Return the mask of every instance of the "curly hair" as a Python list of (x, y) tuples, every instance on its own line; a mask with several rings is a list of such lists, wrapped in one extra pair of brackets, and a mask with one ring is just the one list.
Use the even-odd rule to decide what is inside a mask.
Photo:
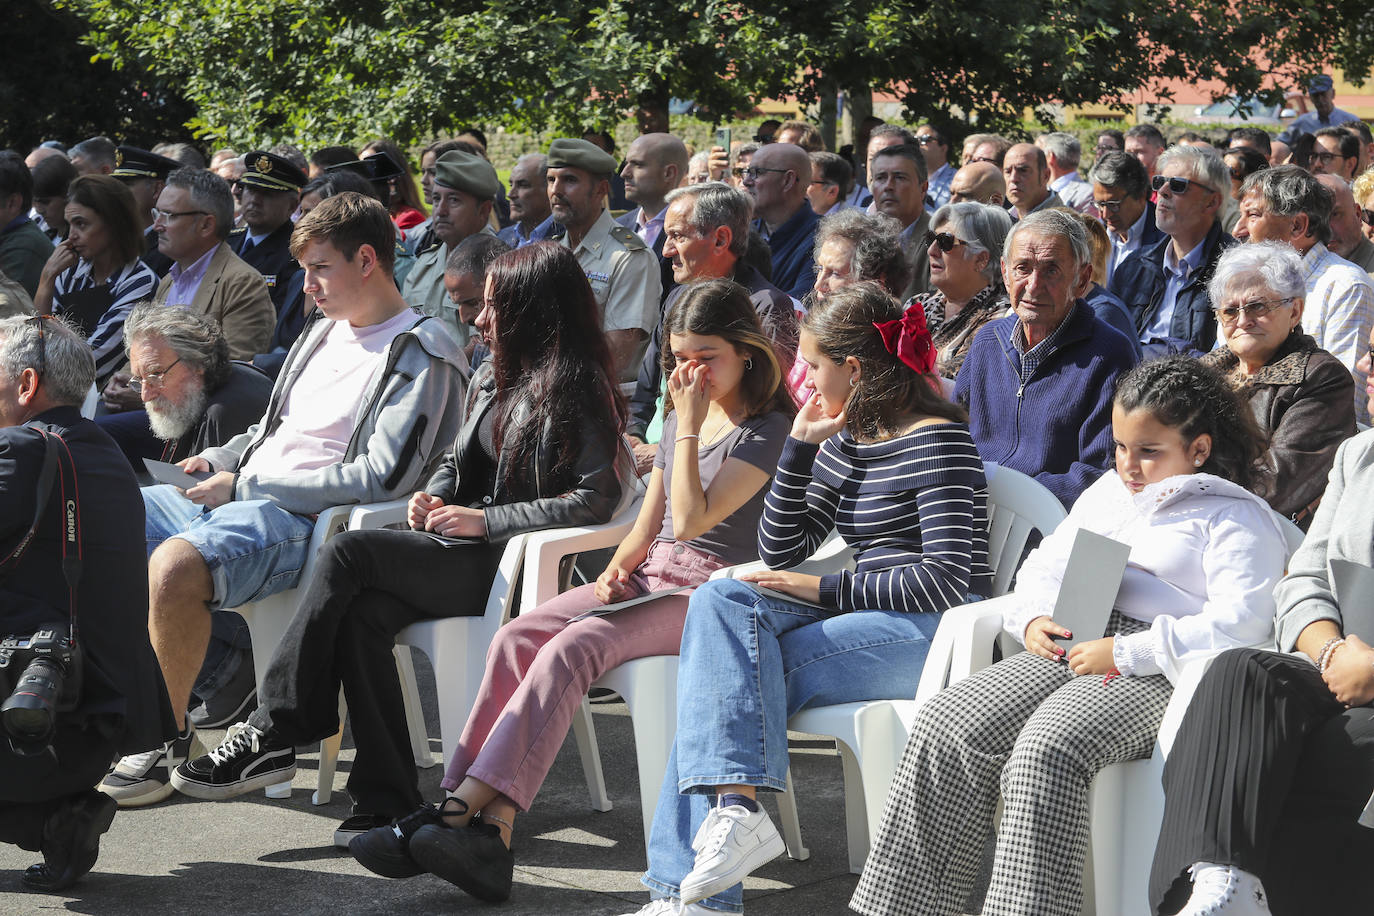
[(1187, 443), (1204, 434), (1211, 435), (1212, 450), (1198, 471), (1214, 474), (1252, 491), (1259, 481), (1261, 460), (1267, 444), (1250, 408), (1216, 371), (1191, 357), (1179, 355), (1143, 362), (1120, 378), (1113, 401), (1123, 412), (1145, 409), (1162, 425), (1177, 430)]

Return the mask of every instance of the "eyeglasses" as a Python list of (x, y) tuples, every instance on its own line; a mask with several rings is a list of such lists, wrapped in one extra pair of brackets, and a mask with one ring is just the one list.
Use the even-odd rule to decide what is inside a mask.
[(1095, 151), (1099, 154), (1109, 152), (1120, 151), (1120, 147), (1112, 145), (1099, 145), (1095, 147)]
[(969, 243), (959, 239), (951, 233), (946, 232), (936, 233), (929, 230), (925, 236), (925, 244), (927, 248), (932, 244), (937, 245), (942, 252), (949, 253), (957, 246), (965, 246)]
[(1214, 309), (1217, 315), (1221, 321), (1228, 324), (1236, 322), (1242, 312), (1251, 318), (1260, 319), (1281, 307), (1294, 301), (1294, 296), (1280, 299), (1259, 299), (1250, 301), (1239, 306), (1230, 306)]
[(1329, 151), (1322, 151), (1320, 152), (1313, 152), (1311, 155), (1312, 159), (1318, 160), (1325, 166), (1337, 159), (1343, 160), (1351, 157), (1347, 157), (1338, 153), (1334, 153)]
[(940, 142), (937, 137), (929, 135), (922, 136), (917, 136), (915, 139), (917, 144), (922, 147)]
[(736, 174), (746, 179), (757, 181), (762, 174), (767, 173), (777, 173), (784, 174), (793, 170), (788, 169), (766, 168), (752, 167), (736, 170)]
[(187, 215), (210, 215), (207, 211), (199, 210), (175, 211), (166, 211), (153, 208), (152, 212), (154, 224), (159, 221), (166, 223), (175, 218)]
[(1151, 181), (1151, 187), (1153, 191), (1158, 192), (1167, 185), (1171, 193), (1175, 195), (1181, 195), (1186, 194), (1190, 186), (1196, 186), (1209, 193), (1217, 193), (1215, 189), (1194, 180), (1180, 177), (1168, 177), (1157, 174)]
[(1117, 213), (1125, 201), (1122, 198), (1113, 200), (1093, 201), (1094, 208), (1101, 212), (1106, 212)]
[(143, 377), (131, 377), (128, 383), (130, 388), (135, 392), (141, 394), (145, 387), (161, 390), (164, 384), (165, 376), (182, 360), (178, 358), (165, 369), (157, 373), (153, 373)]
[(46, 343), (44, 327), (44, 322), (48, 320), (58, 320), (52, 315), (36, 315), (26, 319), (26, 323), (33, 323), (37, 330), (39, 339), (39, 350), (37, 374), (40, 379), (46, 375)]
[(1363, 223), (1370, 226), (1374, 226), (1374, 210), (1362, 208), (1361, 207), (1360, 218)]

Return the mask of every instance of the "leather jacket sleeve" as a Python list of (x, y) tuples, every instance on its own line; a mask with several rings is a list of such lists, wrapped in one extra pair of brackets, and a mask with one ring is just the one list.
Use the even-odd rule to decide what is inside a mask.
[[(599, 524), (609, 520), (618, 506), (632, 471), (621, 457), (626, 452), (620, 435), (593, 435), (593, 430), (585, 430), (575, 450), (579, 457), (572, 486), (566, 492), (544, 496), (546, 484), (540, 483), (540, 495), (532, 499), (488, 506), (484, 508), (488, 541), (502, 542), (515, 535), (533, 530)], [(539, 474), (548, 475), (549, 442), (541, 442), (538, 458)]]

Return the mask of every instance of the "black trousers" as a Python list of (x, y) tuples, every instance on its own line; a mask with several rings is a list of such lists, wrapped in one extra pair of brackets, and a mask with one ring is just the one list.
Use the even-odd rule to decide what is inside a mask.
[(481, 614), (502, 553), (501, 545), (442, 546), (421, 532), (389, 530), (368, 530), (341, 533), (324, 548), (314, 576), (264, 676), (259, 708), (249, 719), (275, 744), (303, 745), (326, 738), (338, 729), (338, 691), (343, 688), (357, 751), (346, 783), (355, 812), (397, 817), (411, 812), (422, 803), (400, 687), (392, 654), (396, 634), (417, 620)]
[(67, 798), (86, 794), (103, 779), (116, 752), (115, 738), (96, 730), (63, 726), (59, 721), (53, 744), (56, 760), (48, 756), (26, 757), (13, 753), (5, 736), (0, 736), (0, 841), (31, 851), (40, 851), (44, 824), (48, 818)]
[(1374, 858), (1374, 831), (1356, 823), (1374, 787), (1374, 708), (1345, 709), (1329, 692), (1315, 667), (1302, 658), (1248, 649), (1224, 652), (1205, 675), (1189, 707), (1164, 770), (1165, 811), (1151, 875), (1149, 900), (1157, 913), (1176, 914), (1192, 890), (1186, 868), (1199, 861), (1238, 866), (1261, 877), (1273, 914), (1354, 913), (1369, 912), (1367, 871)]

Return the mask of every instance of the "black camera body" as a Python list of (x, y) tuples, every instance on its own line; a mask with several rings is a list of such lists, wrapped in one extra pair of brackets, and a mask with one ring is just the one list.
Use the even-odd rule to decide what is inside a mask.
[(42, 627), (29, 636), (9, 636), (0, 642), (0, 694), (6, 697), (0, 708), (0, 725), (7, 734), (14, 752), (24, 755), (36, 755), (46, 750), (55, 731), (58, 712), (72, 711), (79, 702), (81, 692), (82, 664), (80, 652), (67, 623), (52, 623)]

